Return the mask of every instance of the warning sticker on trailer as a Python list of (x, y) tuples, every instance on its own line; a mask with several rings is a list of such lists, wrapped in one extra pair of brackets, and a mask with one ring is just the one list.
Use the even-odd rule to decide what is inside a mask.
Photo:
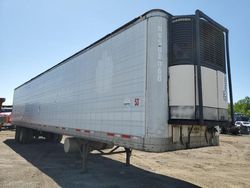
[(139, 106), (140, 104), (140, 99), (139, 98), (135, 98), (134, 103), (135, 106)]

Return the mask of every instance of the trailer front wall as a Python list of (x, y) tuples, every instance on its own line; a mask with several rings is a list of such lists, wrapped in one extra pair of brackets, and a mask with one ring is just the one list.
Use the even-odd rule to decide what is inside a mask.
[(72, 128), (104, 132), (124, 134), (143, 137), (145, 134), (145, 85), (146, 60), (146, 19), (119, 33), (107, 40), (70, 59), (64, 63), (52, 69), (15, 90), (14, 99), (13, 120), (14, 124), (18, 125), (33, 124), (32, 126), (41, 125), (46, 125), (50, 126)]

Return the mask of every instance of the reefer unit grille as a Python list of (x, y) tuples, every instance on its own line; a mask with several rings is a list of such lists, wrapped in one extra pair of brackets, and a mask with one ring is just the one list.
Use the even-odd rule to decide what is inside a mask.
[(200, 52), (201, 64), (215, 69), (220, 70), (225, 73), (225, 56), (224, 33), (211, 24), (205, 20), (200, 19)]
[[(171, 36), (172, 44), (170, 61), (169, 65), (190, 64), (197, 64), (195, 57), (196, 48), (195, 43), (195, 39), (196, 35), (195, 30), (195, 20), (193, 16), (188, 17), (174, 17), (172, 20), (172, 32)], [(200, 65), (204, 66), (225, 72), (226, 67), (225, 66), (225, 39), (224, 32), (220, 30), (207, 21), (202, 19), (201, 19), (199, 24), (200, 40)]]
[(182, 64), (193, 64), (194, 59), (193, 56), (193, 50), (194, 46), (193, 41), (194, 41), (193, 36), (193, 22), (191, 18), (176, 18), (178, 19), (173, 19), (172, 24), (172, 45), (173, 43), (172, 52), (173, 56), (171, 57), (173, 58), (171, 62), (169, 62), (173, 65)]

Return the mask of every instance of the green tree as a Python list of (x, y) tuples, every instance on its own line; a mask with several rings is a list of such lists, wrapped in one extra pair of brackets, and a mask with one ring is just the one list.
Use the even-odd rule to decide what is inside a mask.
[(238, 101), (234, 104), (234, 112), (241, 113), (249, 117), (250, 117), (250, 97), (246, 96), (248, 97), (245, 97), (245, 98)]

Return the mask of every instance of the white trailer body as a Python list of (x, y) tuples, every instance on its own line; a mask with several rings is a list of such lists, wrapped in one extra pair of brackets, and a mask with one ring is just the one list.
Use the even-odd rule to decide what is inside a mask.
[[(200, 110), (198, 88), (199, 83), (196, 73), (199, 65), (189, 64), (171, 65), (170, 55), (172, 46), (171, 32), (173, 16), (161, 10), (152, 10), (137, 18), (91, 45), (15, 89), (14, 96), (12, 121), (14, 125), (44, 131), (73, 136), (84, 139), (107, 143), (139, 150), (160, 152), (179, 149), (214, 145), (218, 145), (218, 137), (213, 128), (221, 122), (226, 122), (227, 96), (227, 86), (225, 82), (226, 71), (217, 70), (201, 65), (202, 101), (204, 106), (202, 119), (196, 112)], [(213, 122), (212, 126), (205, 121)]]

